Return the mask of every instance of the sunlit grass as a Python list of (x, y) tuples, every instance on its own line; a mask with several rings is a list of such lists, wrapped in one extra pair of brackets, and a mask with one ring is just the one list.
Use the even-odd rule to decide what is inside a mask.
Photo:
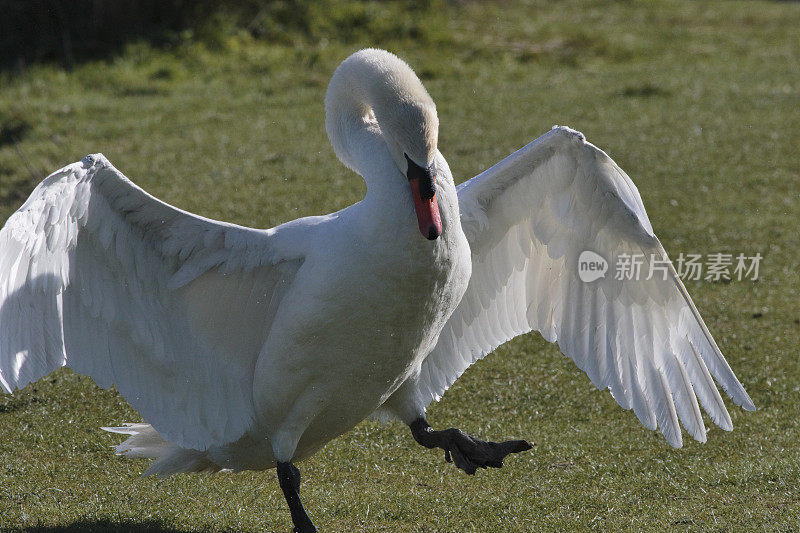
[[(800, 320), (797, 230), (800, 226), (800, 5), (782, 2), (504, 2), (489, 6), (468, 2), (409, 12), (396, 4), (375, 4), (370, 33), (350, 32), (342, 44), (324, 24), (311, 35), (270, 44), (234, 34), (216, 51), (193, 41), (167, 52), (136, 44), (111, 62), (84, 63), (70, 73), (48, 65), (0, 75), (0, 221), (19, 207), (41, 176), (99, 150), (139, 185), (168, 202), (203, 215), (264, 228), (300, 216), (330, 212), (360, 199), (364, 184), (337, 162), (325, 136), (322, 100), (330, 73), (347, 54), (363, 46), (386, 46), (410, 61), (437, 103), (441, 126), (440, 147), (461, 182), (559, 123), (573, 126), (610, 154), (637, 183), (655, 229), (669, 253), (762, 253), (760, 281), (687, 284), (713, 335), (760, 410), (748, 414), (728, 401), (736, 431), (728, 434), (712, 426), (704, 446), (685, 437), (684, 449), (674, 450), (593, 386), (574, 364), (535, 334), (517, 339), (468, 371), (429, 413), (435, 427), (457, 426), (490, 438), (528, 438), (538, 443), (533, 451), (508, 460), (505, 468), (468, 477), (413, 442), (406, 427), (365, 422), (302, 464), (304, 500), (318, 526), (326, 531), (500, 531), (597, 529), (624, 530), (792, 530), (800, 521)], [(40, 531), (95, 530), (290, 530), (289, 516), (273, 472), (140, 479), (145, 462), (117, 459), (109, 447), (119, 439), (99, 431), (99, 426), (140, 419), (116, 393), (100, 390), (88, 379), (63, 370), (11, 396), (0, 397), (0, 530), (40, 527)], [(389, 19), (410, 31), (382, 31)]]

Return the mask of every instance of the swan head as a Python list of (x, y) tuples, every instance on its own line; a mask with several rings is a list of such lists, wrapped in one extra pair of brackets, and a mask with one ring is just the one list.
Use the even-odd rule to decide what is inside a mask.
[(380, 127), (390, 153), (401, 174), (407, 179), (411, 189), (420, 232), (429, 240), (436, 240), (442, 234), (442, 224), (436, 196), (436, 168), (434, 162), (437, 151), (438, 129), (438, 117), (432, 100), (410, 68), (406, 68), (416, 83), (406, 80), (400, 86), (420, 90), (413, 93), (392, 94), (398, 98), (393, 105), (382, 106), (376, 113), (376, 119)]
[(437, 152), (439, 122), (434, 102), (412, 69), (401, 59), (387, 51), (375, 49), (364, 49), (349, 56), (337, 69), (329, 85), (326, 97), (326, 130), (339, 159), (347, 166), (358, 172), (358, 163), (349, 144), (354, 129), (378, 134), (385, 144), (397, 169), (408, 181), (411, 188), (420, 231), (429, 241), (438, 238), (443, 230), (436, 197), (436, 169), (434, 163)]

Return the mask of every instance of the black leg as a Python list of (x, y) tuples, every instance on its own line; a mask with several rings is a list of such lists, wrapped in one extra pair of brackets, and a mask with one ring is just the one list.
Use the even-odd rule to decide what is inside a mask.
[(445, 450), (445, 458), (447, 462), (454, 462), (457, 467), (472, 475), (476, 472), (477, 468), (485, 468), (489, 467), (498, 468), (502, 467), (504, 458), (511, 453), (517, 453), (531, 449), (532, 445), (526, 440), (513, 440), (501, 442), (486, 442), (470, 436), (461, 430), (453, 428), (440, 431), (434, 431), (424, 418), (419, 418), (410, 424), (413, 437), (420, 444), (428, 448), (440, 448)]
[(290, 462), (283, 463), (278, 461), (277, 466), (277, 472), (279, 483), (289, 507), (294, 527), (294, 531), (298, 533), (313, 533), (317, 531), (311, 520), (305, 510), (300, 499), (299, 492), (301, 478), (299, 470)]

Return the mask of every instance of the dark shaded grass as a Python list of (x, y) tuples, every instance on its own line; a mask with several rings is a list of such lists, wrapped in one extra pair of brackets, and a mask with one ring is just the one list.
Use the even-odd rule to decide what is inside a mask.
[(176, 533), (187, 530), (174, 528), (159, 520), (145, 520), (141, 521), (131, 520), (122, 520), (118, 521), (105, 519), (97, 520), (79, 520), (65, 525), (51, 526), (38, 526), (23, 528), (13, 528), (6, 531), (10, 533), (66, 533), (70, 532), (81, 533)]

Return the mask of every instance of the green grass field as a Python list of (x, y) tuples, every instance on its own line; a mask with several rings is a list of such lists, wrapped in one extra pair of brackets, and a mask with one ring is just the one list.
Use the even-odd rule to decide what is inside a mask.
[[(684, 433), (684, 449), (672, 450), (658, 433), (646, 430), (537, 333), (518, 338), (470, 369), (428, 414), (434, 427), (456, 426), (487, 438), (527, 438), (536, 442), (534, 450), (509, 459), (506, 467), (469, 477), (414, 442), (404, 425), (364, 422), (300, 465), (306, 506), (321, 531), (555, 531), (595, 529), (619, 531), (797, 531), (800, 527), (800, 239), (800, 4), (788, 2), (506, 2), (485, 6), (467, 1), (416, 8), (397, 3), (335, 4), (331, 13), (319, 8), (309, 31), (264, 42), (232, 30), (221, 33), (214, 46), (190, 37), (168, 51), (134, 43), (111, 61), (81, 63), (70, 73), (52, 65), (0, 73), (0, 223), (18, 208), (42, 176), (87, 154), (102, 151), (121, 171), (158, 198), (205, 216), (265, 228), (300, 216), (330, 212), (361, 199), (364, 183), (338, 163), (325, 137), (322, 101), (330, 74), (345, 56), (363, 46), (385, 47), (409, 60), (439, 106), (440, 146), (458, 181), (464, 181), (559, 123), (574, 127), (610, 154), (638, 185), (656, 232), (673, 259), (680, 253), (762, 254), (759, 281), (687, 282), (688, 288), (727, 359), (759, 408), (751, 414), (728, 402), (735, 429), (727, 434), (708, 422), (708, 442), (701, 446)], [(13, 395), (0, 395), (0, 531), (290, 531), (291, 521), (274, 472), (177, 476), (163, 480), (139, 477), (147, 463), (114, 457), (110, 447), (121, 439), (98, 428), (141, 419), (116, 392), (100, 390), (89, 378), (61, 370)]]

